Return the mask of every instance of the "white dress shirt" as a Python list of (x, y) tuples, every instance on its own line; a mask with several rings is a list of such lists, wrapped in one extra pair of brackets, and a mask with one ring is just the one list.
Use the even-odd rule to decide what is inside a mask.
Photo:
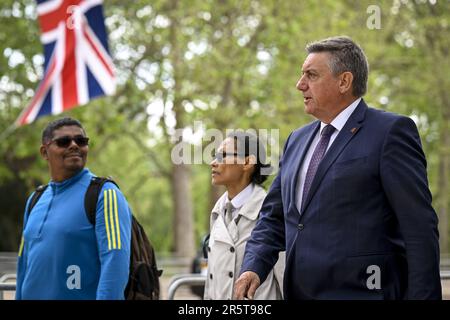
[[(296, 205), (299, 213), (301, 209), (302, 198), (305, 178), (306, 176), (308, 167), (312, 157), (312, 155), (320, 139), (320, 134), (325, 126), (328, 124), (321, 122), (320, 129), (315, 136), (311, 144), (300, 167), (299, 176), (297, 180), (296, 193)], [(349, 118), (356, 108), (361, 100), (361, 98), (358, 98), (335, 117), (330, 124), (336, 129), (331, 136), (329, 143), (325, 152), (327, 152), (339, 133), (345, 125)]]
[[(232, 219), (236, 218), (240, 208), (246, 203), (251, 196), (253, 192), (254, 188), (254, 185), (255, 184), (251, 183), (245, 188), (231, 200), (234, 209), (232, 213)], [(228, 192), (226, 192), (226, 196), (222, 199), (224, 199), (223, 208), (226, 208), (226, 204), (230, 201), (228, 196)]]

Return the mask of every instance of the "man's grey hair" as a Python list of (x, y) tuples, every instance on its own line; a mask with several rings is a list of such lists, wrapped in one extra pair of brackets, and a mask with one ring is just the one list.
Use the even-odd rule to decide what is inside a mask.
[(329, 66), (334, 76), (336, 76), (344, 72), (351, 72), (353, 75), (353, 79), (352, 92), (354, 96), (359, 97), (363, 96), (366, 93), (367, 89), (368, 74), (369, 68), (367, 59), (361, 47), (359, 46), (348, 37), (343, 36), (329, 38), (308, 44), (306, 47), (308, 54), (320, 52), (326, 52), (330, 54)]

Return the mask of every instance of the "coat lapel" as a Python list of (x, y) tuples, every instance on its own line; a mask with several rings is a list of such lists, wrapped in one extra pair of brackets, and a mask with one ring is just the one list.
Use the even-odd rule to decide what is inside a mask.
[(236, 244), (241, 240), (246, 237), (246, 235), (251, 233), (251, 229), (248, 229), (248, 223), (245, 222), (245, 220), (250, 221), (254, 221), (258, 219), (261, 205), (266, 195), (266, 193), (262, 187), (256, 184), (252, 193), (250, 197), (244, 205), (240, 209), (237, 215), (237, 217), (232, 220), (228, 226), (228, 231), (229, 235), (235, 244)]
[(223, 218), (223, 214), (224, 208), (222, 207), (223, 199), (227, 194), (223, 194), (216, 203), (212, 211), (210, 224), (211, 228), (210, 234), (214, 237), (210, 240), (210, 247), (216, 240), (227, 243), (231, 245), (234, 243), (230, 236), (226, 226)]
[[(218, 241), (230, 244), (230, 245), (234, 245), (234, 241), (231, 237), (223, 219), (223, 215), (219, 215), (212, 228), (211, 233), (213, 236), (213, 242)], [(235, 223), (233, 221), (230, 225)]]
[(306, 210), (311, 200), (318, 188), (324, 176), (330, 167), (345, 147), (357, 133), (358, 133), (362, 126), (367, 106), (363, 100), (361, 101), (340, 132), (320, 163), (311, 185), (306, 201), (304, 204), (301, 214)]

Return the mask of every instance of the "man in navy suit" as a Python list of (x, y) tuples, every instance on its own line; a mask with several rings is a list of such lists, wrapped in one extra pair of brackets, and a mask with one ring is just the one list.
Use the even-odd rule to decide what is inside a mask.
[(284, 295), (286, 299), (442, 299), (439, 269), (438, 219), (431, 205), (432, 197), (428, 186), (425, 157), (416, 125), (410, 118), (368, 107), (362, 98), (367, 89), (368, 63), (362, 49), (348, 37), (334, 37), (307, 45), (308, 55), (302, 67), (302, 74), (296, 86), (303, 94), (306, 113), (313, 115), (318, 120), (292, 132), (285, 145), (279, 172), (273, 183), (261, 209), (260, 218), (248, 242), (240, 276), (235, 284), (235, 299), (252, 298), (259, 284), (263, 282), (277, 260), (279, 251), (286, 250), (286, 266), (284, 280)]

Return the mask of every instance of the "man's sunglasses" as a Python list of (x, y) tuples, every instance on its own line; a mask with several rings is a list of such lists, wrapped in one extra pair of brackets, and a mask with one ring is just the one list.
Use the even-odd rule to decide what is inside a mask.
[(88, 145), (89, 139), (88, 137), (87, 137), (79, 135), (73, 137), (69, 136), (64, 136), (57, 138), (53, 139), (45, 145), (49, 145), (54, 142), (58, 147), (62, 148), (66, 148), (70, 146), (73, 140), (79, 147), (84, 147)]

